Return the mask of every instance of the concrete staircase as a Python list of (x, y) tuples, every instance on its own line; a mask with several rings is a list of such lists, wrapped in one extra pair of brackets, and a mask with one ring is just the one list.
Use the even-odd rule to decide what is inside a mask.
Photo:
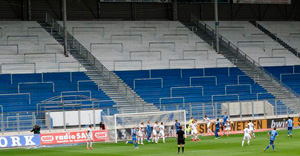
[[(299, 113), (299, 96), (295, 93), (288, 87), (282, 84), (274, 77), (269, 73), (262, 68), (259, 64), (223, 37), (220, 37), (220, 53), (230, 61), (237, 67), (240, 69), (257, 83), (264, 88), (270, 93), (287, 106), (287, 113)], [(198, 22), (201, 21), (197, 18), (192, 20), (192, 22), (182, 22), (187, 28), (196, 27), (197, 31), (194, 33), (201, 38), (211, 46), (217, 45), (215, 43), (215, 36), (212, 28), (202, 22)]]
[[(101, 90), (113, 100), (117, 104), (113, 106), (116, 107), (119, 113), (127, 113), (148, 112), (159, 111), (159, 109), (152, 104), (147, 103), (138, 95), (121, 79), (113, 72), (107, 70), (103, 64), (102, 64), (86, 49), (75, 39), (68, 32), (68, 48), (69, 52), (87, 71), (85, 72), (90, 79), (94, 81), (96, 85), (98, 85)], [(62, 34), (58, 31), (63, 29), (61, 27), (56, 21), (55, 23), (43, 22), (38, 22), (49, 34), (52, 30), (48, 27), (54, 27), (54, 31), (52, 31), (52, 36), (62, 45), (64, 45), (64, 39)], [(76, 43), (76, 46), (73, 44)]]
[(248, 21), (260, 30), (271, 38), (289, 51), (296, 56), (300, 58), (300, 55), (298, 51), (287, 43), (283, 41), (283, 40), (278, 37), (273, 33), (271, 31), (264, 27), (260, 24), (255, 21)]

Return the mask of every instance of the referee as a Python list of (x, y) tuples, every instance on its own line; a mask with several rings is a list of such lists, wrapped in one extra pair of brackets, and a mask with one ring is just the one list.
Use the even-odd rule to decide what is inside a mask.
[(177, 131), (177, 135), (178, 149), (178, 155), (180, 152), (180, 147), (182, 147), (182, 153), (184, 153), (184, 149), (185, 139), (185, 132), (182, 130), (182, 126), (180, 126), (179, 129), (179, 131)]

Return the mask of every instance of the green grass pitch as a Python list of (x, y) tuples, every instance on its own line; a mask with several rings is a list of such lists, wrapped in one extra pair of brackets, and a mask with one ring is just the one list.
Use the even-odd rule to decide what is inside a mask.
[[(293, 137), (288, 139), (287, 135), (287, 131), (283, 130), (279, 131), (279, 135), (276, 140), (275, 145), (276, 152), (273, 152), (271, 147), (265, 154), (262, 150), (268, 145), (269, 141), (266, 136), (267, 132), (256, 133), (256, 139), (252, 139), (249, 147), (245, 142), (245, 147), (241, 147), (242, 134), (232, 135), (228, 138), (224, 137), (217, 140), (212, 136), (205, 137), (201, 137), (202, 141), (196, 142), (186, 141), (185, 150), (184, 155), (189, 156), (237, 156), (259, 156), (261, 155), (266, 156), (270, 155), (275, 156), (281, 155), (298, 156), (300, 155), (300, 129), (296, 130), (293, 130)], [(177, 155), (177, 149), (176, 140), (174, 138), (165, 140), (167, 143), (163, 144), (161, 138), (159, 144), (145, 143), (145, 145), (139, 145), (139, 149), (135, 149), (134, 145), (130, 144), (126, 145), (123, 141), (116, 144), (112, 143), (94, 143), (94, 149), (90, 150), (86, 150), (86, 145), (75, 146), (69, 147), (49, 148), (31, 149), (10, 149), (0, 150), (0, 156), (62, 156), (78, 156), (93, 155), (97, 156), (101, 155), (106, 156), (130, 156), (161, 155), (166, 156), (173, 155)], [(186, 139), (189, 140), (190, 138)]]

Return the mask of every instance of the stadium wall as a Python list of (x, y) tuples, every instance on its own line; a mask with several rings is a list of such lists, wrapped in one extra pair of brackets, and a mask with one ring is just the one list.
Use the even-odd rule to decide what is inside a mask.
[[(67, 8), (68, 20), (84, 20), (107, 19), (139, 20), (173, 20), (173, 7), (172, 3), (140, 3), (104, 2), (98, 3), (99, 0), (67, 0)], [(285, 20), (294, 21), (300, 21), (300, 0), (292, 0), (292, 5), (276, 4), (235, 4), (230, 1), (230, 3), (219, 3), (219, 20), (264, 20), (287, 21)], [(61, 0), (0, 0), (0, 20), (44, 20), (46, 12), (61, 20), (62, 18)], [(189, 20), (192, 12), (198, 15), (203, 20), (214, 20), (214, 3), (178, 3), (178, 20)]]

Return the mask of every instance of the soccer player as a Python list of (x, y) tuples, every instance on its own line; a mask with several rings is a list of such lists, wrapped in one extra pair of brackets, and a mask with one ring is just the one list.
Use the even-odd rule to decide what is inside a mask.
[(180, 124), (177, 119), (176, 121), (175, 119), (175, 125), (176, 131), (177, 133), (180, 129)]
[(161, 122), (161, 125), (159, 127), (159, 136), (162, 137), (163, 141), (164, 144), (165, 142), (165, 133), (164, 132), (165, 128), (163, 122)]
[(224, 128), (227, 121), (229, 117), (227, 114), (227, 112), (224, 112), (223, 121), (221, 129), (222, 129), (223, 133), (222, 138), (225, 134), (225, 132), (223, 128)]
[(251, 137), (255, 138), (254, 127), (254, 125), (251, 120), (249, 120), (248, 125), (250, 132)]
[(147, 125), (147, 141), (150, 142), (151, 133), (151, 129), (150, 120), (148, 120)]
[(187, 129), (186, 130), (188, 134), (191, 130), (191, 127), (190, 126), (194, 120), (194, 118), (192, 116), (189, 121), (189, 125)]
[(137, 136), (137, 131), (135, 126), (132, 130), (132, 141), (129, 142), (128, 140), (126, 143), (127, 145), (128, 143), (131, 144), (135, 144), (135, 149), (138, 149)]
[(177, 138), (178, 148), (178, 155), (180, 152), (180, 146), (182, 149), (182, 153), (184, 153), (184, 149), (185, 139), (185, 133), (182, 129), (182, 126), (179, 126), (179, 129), (176, 134), (177, 134)]
[(219, 133), (220, 124), (219, 119), (217, 119), (215, 123), (215, 139), (219, 139), (219, 138), (218, 131)]
[(92, 146), (93, 142), (93, 138), (92, 125), (89, 125), (89, 127), (87, 131), (87, 139), (88, 137), (87, 142), (87, 150), (92, 149), (94, 148)]
[(288, 116), (288, 120), (286, 121), (287, 131), (288, 129), (287, 134), (288, 132), (288, 137), (292, 137), (293, 123), (293, 121), (290, 116), (289, 118)]
[(210, 124), (211, 124), (210, 120), (207, 116), (206, 114), (203, 120), (206, 124), (207, 128), (207, 133), (209, 134), (213, 133), (212, 132), (210, 128)]
[(158, 143), (158, 136), (159, 126), (157, 121), (156, 121), (153, 127), (153, 128), (152, 134), (153, 132), (152, 140), (152, 144), (153, 142)]
[(225, 129), (226, 135), (228, 138), (231, 128), (231, 126), (229, 121), (228, 120), (225, 124)]
[(144, 134), (144, 122), (143, 122), (139, 125), (138, 138), (138, 144), (142, 144), (143, 146)]
[(266, 147), (266, 149), (264, 149), (264, 153), (268, 148), (269, 149), (272, 144), (272, 146), (273, 151), (275, 151), (275, 147), (274, 142), (276, 138), (277, 135), (278, 137), (278, 131), (277, 133), (276, 128), (275, 128), (269, 132), (267, 136), (268, 136), (270, 140), (270, 144)]
[(250, 135), (250, 131), (248, 126), (248, 124), (244, 130), (244, 138), (243, 136), (242, 146), (244, 146), (244, 143), (247, 138), (247, 143), (249, 146), (251, 137)]

